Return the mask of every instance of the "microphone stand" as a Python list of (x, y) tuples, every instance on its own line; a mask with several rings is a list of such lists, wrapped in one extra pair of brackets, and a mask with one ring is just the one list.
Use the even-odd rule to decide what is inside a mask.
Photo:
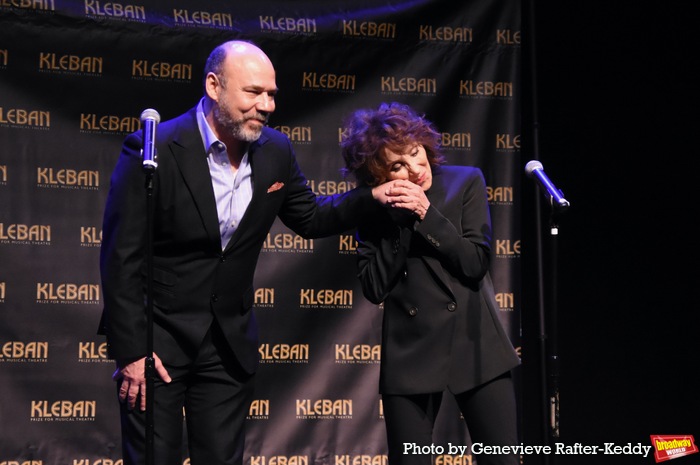
[(153, 343), (153, 306), (154, 226), (153, 185), (154, 175), (157, 167), (155, 142), (156, 126), (160, 121), (160, 116), (156, 110), (148, 108), (141, 113), (142, 131), (143, 129), (142, 167), (145, 174), (146, 212), (146, 265), (147, 269), (146, 300), (147, 339), (146, 343), (145, 374), (146, 386), (145, 390), (146, 400), (145, 451), (145, 465), (154, 465), (154, 399), (155, 395), (154, 382), (156, 374), (155, 369)]
[(147, 214), (147, 241), (146, 250), (147, 272), (146, 305), (147, 329), (147, 354), (145, 360), (146, 398), (146, 428), (145, 435), (146, 445), (145, 460), (146, 465), (154, 465), (154, 388), (155, 366), (153, 354), (153, 229), (154, 217), (153, 206), (153, 176), (155, 172), (155, 164), (144, 163), (145, 183)]
[[(549, 274), (550, 280), (550, 303), (549, 308), (545, 315), (546, 325), (549, 329), (548, 334), (543, 333), (543, 339), (546, 345), (545, 352), (546, 360), (545, 364), (546, 380), (546, 395), (549, 418), (548, 430), (550, 439), (557, 440), (560, 436), (560, 393), (559, 389), (560, 371), (560, 362), (558, 342), (558, 312), (557, 305), (558, 299), (557, 295), (558, 285), (558, 246), (557, 242), (559, 231), (559, 218), (569, 207), (568, 201), (564, 205), (557, 203), (551, 195), (549, 199), (550, 209), (549, 224), (550, 236), (550, 270)], [(556, 464), (558, 460), (556, 456), (552, 456), (552, 463)]]
[(559, 411), (560, 405), (559, 390), (560, 360), (558, 352), (558, 314), (557, 310), (558, 268), (558, 249), (557, 242), (559, 230), (558, 218), (566, 209), (558, 208), (556, 202), (550, 202), (551, 207), (549, 220), (550, 232), (550, 280), (551, 286), (550, 307), (547, 317), (549, 324), (549, 335), (547, 339), (547, 348), (548, 396), (550, 420), (549, 429), (552, 438), (559, 438), (560, 434), (559, 425)]

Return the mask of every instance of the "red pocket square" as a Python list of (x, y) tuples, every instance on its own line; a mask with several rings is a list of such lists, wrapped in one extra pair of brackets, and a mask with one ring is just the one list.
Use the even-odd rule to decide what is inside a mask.
[(276, 182), (273, 184), (267, 189), (267, 193), (270, 193), (281, 189), (284, 185), (284, 183), (280, 182)]

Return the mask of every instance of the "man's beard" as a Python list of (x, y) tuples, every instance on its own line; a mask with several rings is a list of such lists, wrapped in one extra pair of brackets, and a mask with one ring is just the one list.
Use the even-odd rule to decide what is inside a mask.
[(249, 129), (245, 127), (245, 123), (249, 120), (254, 119), (260, 120), (260, 116), (237, 118), (233, 117), (229, 109), (225, 103), (222, 100), (214, 112), (214, 116), (216, 120), (221, 126), (225, 128), (228, 133), (236, 139), (247, 142), (253, 142), (259, 139), (262, 132), (262, 128), (258, 129)]

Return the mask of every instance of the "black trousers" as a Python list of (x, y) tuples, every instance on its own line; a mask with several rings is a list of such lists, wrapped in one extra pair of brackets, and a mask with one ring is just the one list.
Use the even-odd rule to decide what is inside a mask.
[[(388, 442), (388, 465), (432, 465), (433, 457), (429, 454), (405, 453), (405, 444), (421, 446), (443, 445), (439, 438), (433, 438), (433, 429), (442, 399), (442, 392), (416, 395), (383, 395), (382, 399)], [(467, 392), (455, 394), (455, 398), (465, 420), (472, 442), (479, 442), (487, 446), (518, 445), (517, 418), (517, 410), (514, 389), (511, 374), (509, 372)], [(490, 455), (482, 454), (474, 457), (479, 465), (519, 465), (519, 455)]]
[[(244, 426), (253, 395), (253, 377), (242, 370), (230, 348), (224, 341), (218, 324), (214, 323), (201, 346), (197, 359), (190, 365), (182, 367), (169, 366), (163, 361), (172, 379), (168, 384), (156, 379), (154, 386), (154, 447), (153, 464), (158, 465), (183, 465), (183, 427), (186, 423), (190, 465), (242, 465), (244, 449)], [(146, 415), (138, 409), (130, 410), (124, 404), (120, 404), (123, 459), (124, 465), (145, 465), (145, 437)]]

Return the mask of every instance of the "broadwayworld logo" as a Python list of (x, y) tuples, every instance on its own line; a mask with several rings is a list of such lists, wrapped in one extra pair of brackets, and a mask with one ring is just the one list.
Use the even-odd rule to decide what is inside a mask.
[(699, 449), (695, 442), (693, 435), (651, 435), (650, 438), (655, 450), (654, 456), (656, 463), (664, 462), (673, 459), (696, 453), (698, 453)]

